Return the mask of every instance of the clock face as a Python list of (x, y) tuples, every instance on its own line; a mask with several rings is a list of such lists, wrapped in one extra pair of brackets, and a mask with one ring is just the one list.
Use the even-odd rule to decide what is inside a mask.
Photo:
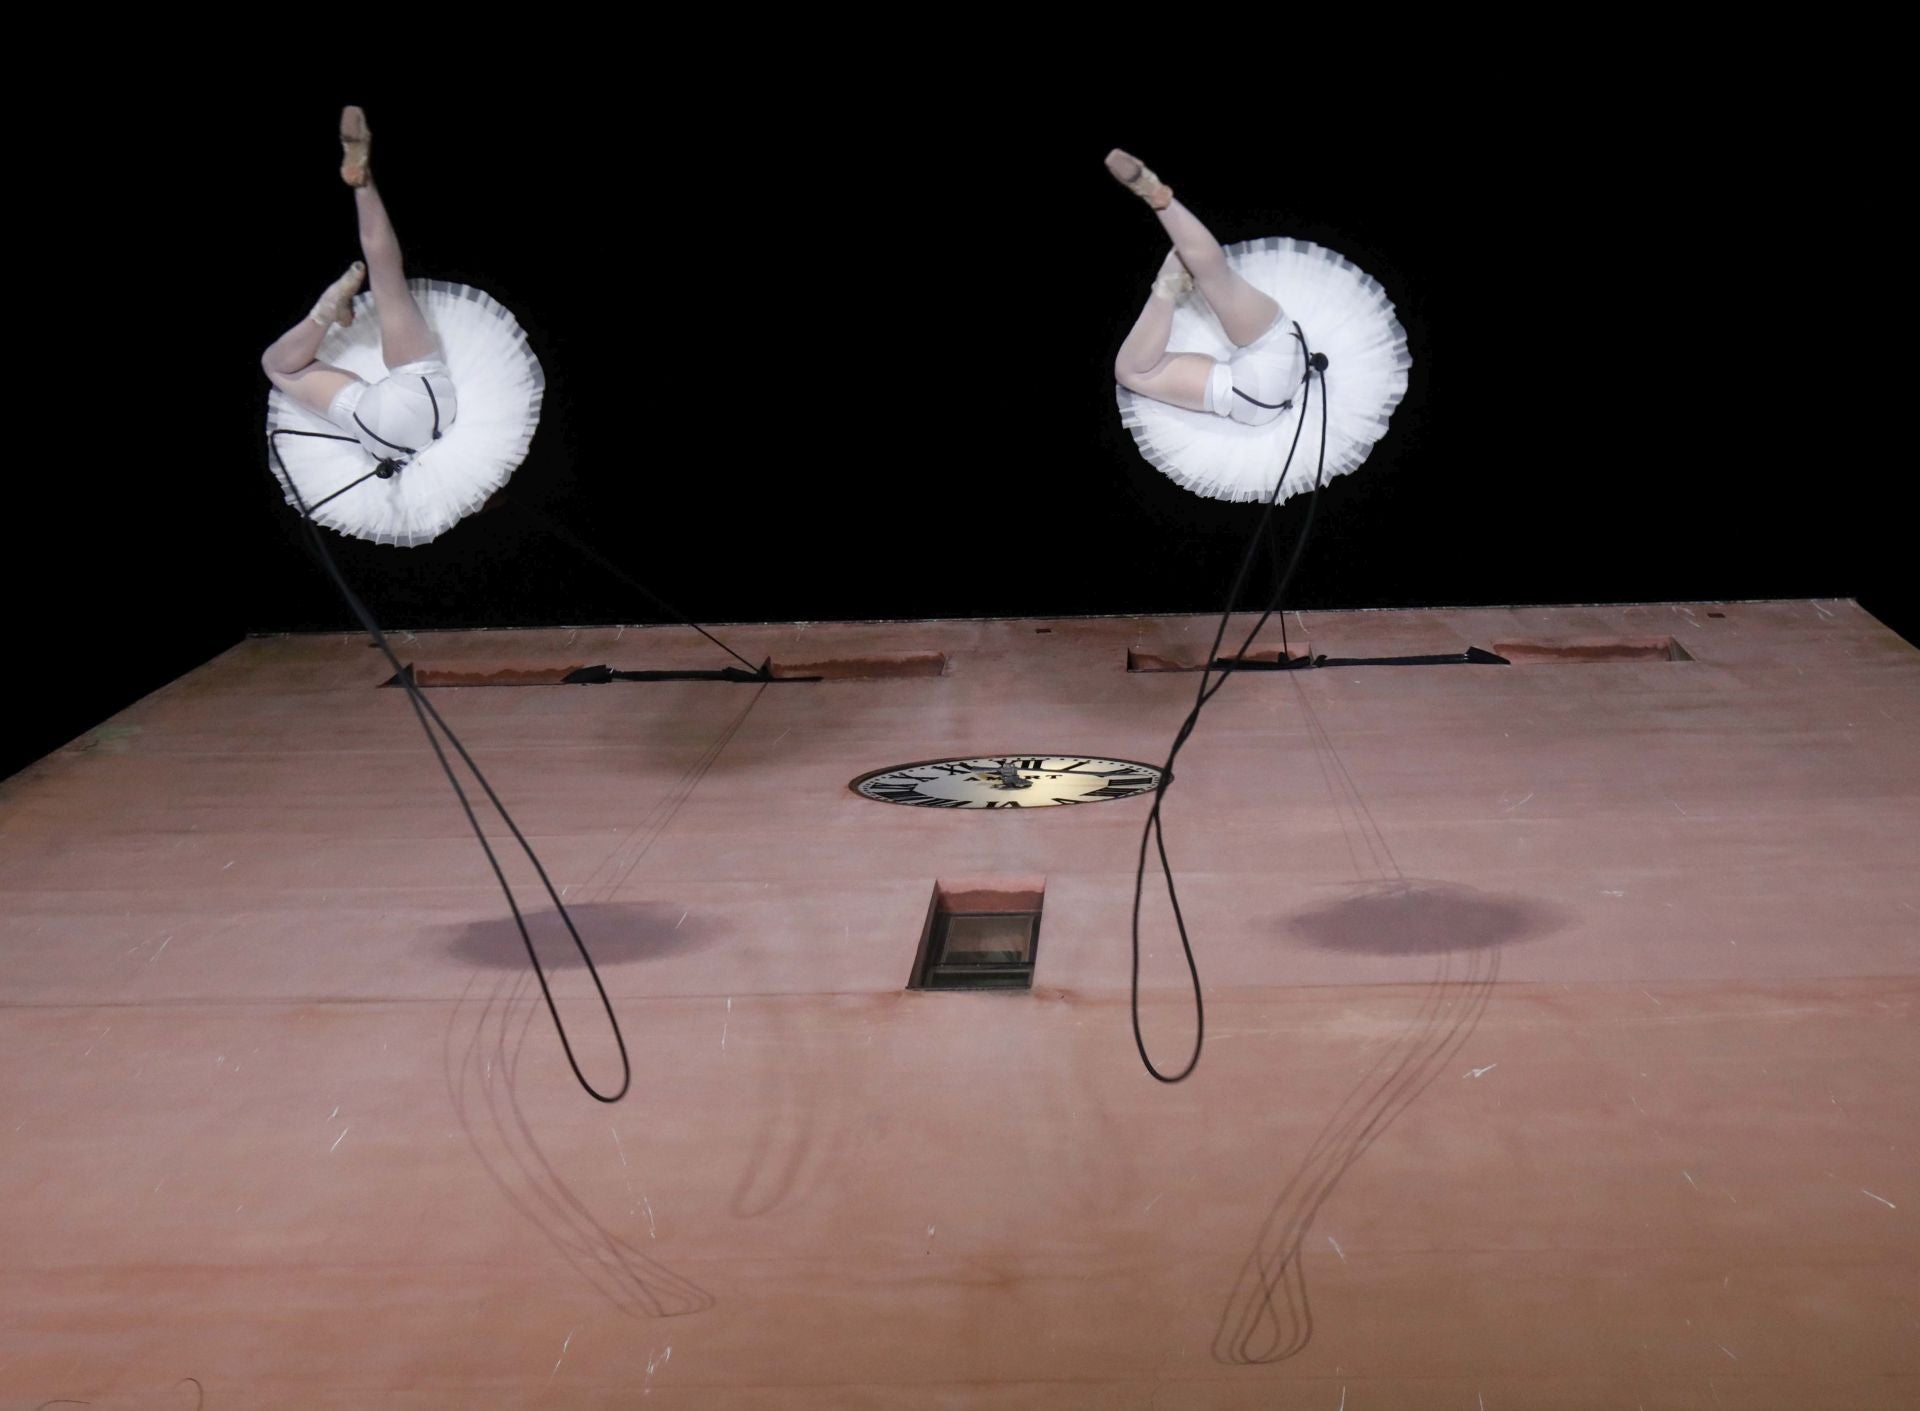
[(1154, 766), (1125, 761), (1075, 756), (985, 756), (900, 766), (867, 774), (853, 781), (851, 787), (862, 796), (879, 801), (930, 808), (1023, 809), (1118, 800), (1153, 793), (1163, 772)]

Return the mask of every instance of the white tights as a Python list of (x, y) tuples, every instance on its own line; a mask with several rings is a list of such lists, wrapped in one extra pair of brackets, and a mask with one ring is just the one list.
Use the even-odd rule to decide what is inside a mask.
[[(1235, 346), (1246, 346), (1264, 334), (1280, 311), (1277, 303), (1234, 271), (1213, 234), (1176, 199), (1156, 214), (1173, 245), (1162, 270), (1185, 266)], [(1203, 354), (1168, 352), (1175, 299), (1155, 288), (1115, 359), (1116, 382), (1142, 395), (1193, 410), (1204, 410), (1214, 359)]]
[[(430, 329), (408, 290), (400, 244), (376, 187), (370, 179), (355, 191), (360, 243), (380, 324), (383, 358), (390, 369), (434, 355), (438, 348)], [(308, 317), (282, 335), (262, 356), (262, 368), (275, 386), (308, 409), (324, 417), (341, 390), (359, 379), (351, 372), (317, 360), (318, 348), (329, 330)]]

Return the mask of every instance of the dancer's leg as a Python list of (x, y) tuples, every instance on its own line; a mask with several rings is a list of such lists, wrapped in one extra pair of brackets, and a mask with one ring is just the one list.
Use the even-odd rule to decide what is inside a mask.
[(1238, 346), (1246, 346), (1268, 331), (1280, 311), (1279, 303), (1238, 274), (1227, 261), (1224, 251), (1205, 225), (1176, 199), (1156, 213), (1182, 262), (1187, 266), (1230, 340)]
[(438, 344), (407, 285), (400, 247), (376, 187), (369, 181), (355, 191), (361, 246), (369, 271), (370, 283), (380, 324), (383, 359), (390, 369), (437, 354)]
[(1194, 278), (1230, 340), (1238, 346), (1250, 345), (1270, 328), (1280, 311), (1278, 303), (1233, 270), (1217, 240), (1199, 219), (1175, 198), (1171, 190), (1133, 157), (1116, 149), (1106, 160), (1111, 173), (1150, 204), (1172, 242), (1177, 254)]
[(368, 158), (370, 135), (363, 112), (357, 107), (347, 107), (341, 117), (341, 137), (347, 160), (343, 163), (342, 176), (355, 190), (360, 241), (380, 322), (383, 358), (389, 369), (437, 354), (438, 344), (408, 289), (400, 244), (372, 178)]
[(262, 368), (274, 386), (314, 413), (325, 417), (339, 391), (359, 379), (350, 372), (316, 360), (317, 350), (335, 321), (351, 323), (351, 302), (365, 276), (364, 266), (357, 263), (323, 294), (310, 315), (281, 336), (262, 355)]
[(1167, 349), (1176, 297), (1185, 274), (1177, 253), (1169, 253), (1149, 299), (1115, 359), (1115, 379), (1122, 386), (1153, 399), (1192, 410), (1206, 410), (1207, 388), (1215, 363), (1211, 357), (1194, 353), (1169, 353)]

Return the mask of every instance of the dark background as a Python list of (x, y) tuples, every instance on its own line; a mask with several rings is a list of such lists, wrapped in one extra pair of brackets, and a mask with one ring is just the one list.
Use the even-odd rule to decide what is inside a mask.
[(1143, 156), (1226, 241), (1283, 233), (1329, 244), (1381, 279), (1400, 309), (1415, 359), (1409, 393), (1369, 463), (1327, 489), (1292, 604), (1327, 607), (1853, 596), (1911, 640), (1920, 635), (1909, 563), (1910, 454), (1892, 449), (1902, 364), (1874, 346), (1892, 324), (1885, 279), (1906, 257), (1886, 247), (1865, 107), (1803, 104), (1769, 81), (1705, 89), (1697, 73), (1648, 68), (1623, 89), (1504, 79), (1426, 84), (1381, 72), (1240, 95), (1122, 73), (976, 71), (970, 78), (685, 74), (670, 98), (601, 79), (425, 89), (414, 82), (222, 79), (62, 129), (72, 155), (46, 219), (49, 263), (20, 272), (15, 303), (57, 334), (27, 386), (7, 587), (36, 634), (0, 756), (8, 773), (252, 632), (347, 627), (349, 620), (267, 477), (259, 353), (356, 254), (352, 201), (336, 177), (338, 103), (368, 106), (378, 175), (414, 272), (484, 286), (522, 318), (550, 380), (533, 454), (497, 502), (432, 545), (406, 551), (331, 538), (340, 563), (389, 627), (659, 621), (655, 608), (541, 527), (550, 514), (703, 621), (1217, 610), (1256, 509), (1198, 500), (1142, 462), (1114, 412), (1111, 361), (1165, 250), (1156, 222), (1100, 165), (1113, 144)]

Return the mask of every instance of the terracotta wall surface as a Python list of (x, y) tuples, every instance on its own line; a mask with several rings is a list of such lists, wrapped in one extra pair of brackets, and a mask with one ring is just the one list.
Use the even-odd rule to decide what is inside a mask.
[[(1287, 620), (1292, 646), (1339, 658), (1674, 637), (1691, 660), (1536, 660), (1510, 666), (1334, 667), (1236, 677), (1211, 707), (1166, 799), (1169, 839), (1208, 997), (1206, 1054), (1191, 1081), (1165, 1087), (1142, 1071), (1129, 1030), (1127, 920), (1145, 799), (1024, 811), (919, 810), (863, 800), (846, 786), (869, 769), (945, 756), (1063, 752), (1158, 762), (1198, 678), (1127, 670), (1127, 654), (1191, 657), (1211, 635), (1205, 618), (754, 625), (721, 632), (746, 657), (804, 664), (944, 653), (945, 673), (756, 685), (705, 681), (447, 688), (430, 693), (516, 814), (598, 956), (633, 1055), (633, 1092), (607, 1107), (574, 1086), (493, 881), (383, 659), (352, 636), (250, 639), (0, 787), (0, 1405), (181, 1408), (1372, 1408), (1911, 1408), (1920, 1398), (1920, 655), (1848, 601), (1308, 614)], [(936, 885), (1045, 885), (1036, 990), (1026, 995), (904, 992)], [(709, 669), (731, 663), (680, 628), (396, 635), (409, 661), (446, 670)], [(1146, 1036), (1164, 1065), (1183, 1058), (1193, 1025), (1178, 946), (1158, 892), (1148, 906)], [(619, 1067), (589, 985), (537, 891), (521, 886), (585, 1066), (605, 1082)]]

